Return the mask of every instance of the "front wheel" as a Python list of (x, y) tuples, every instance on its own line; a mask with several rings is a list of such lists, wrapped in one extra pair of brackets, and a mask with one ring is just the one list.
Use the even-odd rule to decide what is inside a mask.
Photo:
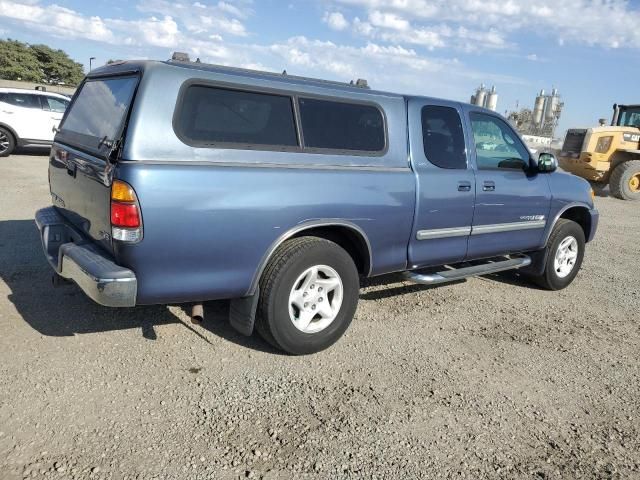
[(544, 288), (551, 290), (560, 290), (566, 288), (575, 278), (582, 265), (585, 248), (585, 238), (584, 231), (576, 222), (565, 219), (559, 219), (550, 236), (547, 244), (546, 261), (544, 271), (541, 275), (534, 278), (537, 283)]
[(275, 347), (295, 355), (315, 353), (332, 345), (343, 335), (351, 322), (357, 306), (359, 291), (359, 276), (353, 260), (346, 251), (331, 241), (313, 237), (303, 237), (289, 240), (279, 247), (269, 261), (260, 281), (260, 297), (256, 327), (261, 336)]

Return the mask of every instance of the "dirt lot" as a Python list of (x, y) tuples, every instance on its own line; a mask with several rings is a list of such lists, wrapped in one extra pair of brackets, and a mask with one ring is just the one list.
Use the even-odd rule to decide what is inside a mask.
[(535, 289), (511, 272), (435, 288), (409, 285), (393, 275), (370, 282), (362, 290), (360, 304), (350, 331), (336, 346), (318, 355), (297, 358), (280, 355), (258, 338), (247, 339), (235, 333), (224, 321), (228, 306), (221, 302), (206, 305), (207, 323), (194, 327), (180, 306), (112, 310), (95, 305), (73, 285), (53, 289), (32, 218), (36, 209), (49, 204), (45, 156), (27, 155), (0, 159), (0, 478), (181, 478), (640, 478), (640, 205), (609, 198), (597, 198), (602, 223), (596, 241), (589, 246), (583, 270), (569, 290), (553, 293)]

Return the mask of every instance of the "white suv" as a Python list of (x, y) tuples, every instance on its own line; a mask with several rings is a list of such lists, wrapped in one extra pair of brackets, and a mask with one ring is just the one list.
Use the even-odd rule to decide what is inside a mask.
[(58, 126), (70, 101), (68, 97), (58, 94), (44, 91), (8, 88), (0, 88), (0, 156), (9, 156), (16, 147), (37, 146), (50, 146), (54, 136), (53, 128)]

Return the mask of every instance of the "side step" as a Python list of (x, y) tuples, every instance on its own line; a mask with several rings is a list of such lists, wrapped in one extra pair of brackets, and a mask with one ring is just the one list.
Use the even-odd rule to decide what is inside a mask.
[(509, 258), (499, 261), (490, 261), (484, 264), (446, 270), (434, 273), (420, 273), (412, 271), (402, 272), (406, 279), (415, 283), (430, 285), (440, 284), (455, 281), (474, 276), (486, 275), (503, 271), (522, 268), (530, 265), (533, 262), (529, 256), (524, 255), (513, 258)]

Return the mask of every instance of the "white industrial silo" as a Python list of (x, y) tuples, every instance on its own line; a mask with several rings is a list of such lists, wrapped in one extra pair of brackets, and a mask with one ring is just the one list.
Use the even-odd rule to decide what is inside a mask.
[(544, 90), (541, 90), (540, 94), (536, 97), (534, 105), (533, 114), (533, 123), (538, 126), (542, 124), (543, 120), (543, 117), (545, 113), (545, 101), (546, 99)]
[(554, 88), (552, 91), (552, 95), (547, 98), (545, 109), (545, 120), (549, 122), (554, 120), (556, 113), (558, 109), (559, 99), (559, 95), (557, 89)]
[(488, 95), (486, 99), (486, 103), (485, 105), (489, 110), (496, 111), (497, 109), (498, 97), (498, 93), (496, 92), (496, 88), (497, 87), (493, 86), (490, 93)]
[(487, 95), (487, 91), (483, 83), (477, 90), (475, 96), (475, 100), (474, 105), (482, 107), (484, 107)]

